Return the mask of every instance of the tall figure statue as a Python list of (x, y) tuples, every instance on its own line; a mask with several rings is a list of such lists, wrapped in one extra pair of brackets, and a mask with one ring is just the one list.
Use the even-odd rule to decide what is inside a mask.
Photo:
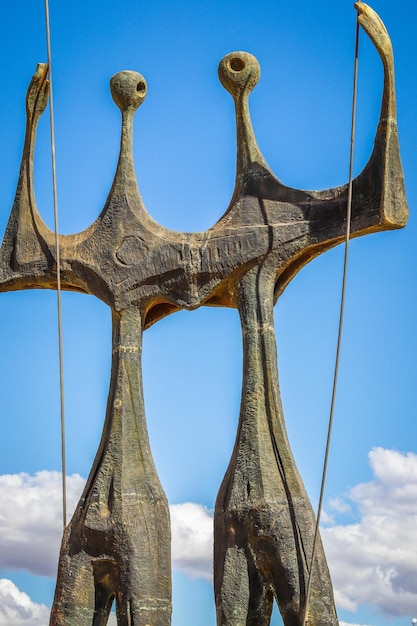
[[(95, 222), (80, 234), (59, 236), (62, 288), (95, 295), (111, 307), (113, 324), (112, 369), (106, 416), (100, 445), (83, 493), (62, 540), (55, 596), (50, 619), (50, 626), (105, 626), (115, 600), (118, 626), (169, 626), (171, 619), (170, 523), (167, 501), (152, 460), (143, 401), (141, 358), (143, 330), (170, 313), (206, 305), (238, 308), (242, 325), (244, 369), (241, 411), (235, 449), (216, 501), (214, 575), (218, 626), (268, 626), (274, 596), (286, 626), (301, 626), (305, 609), (305, 596), (315, 519), (289, 447), (279, 393), (272, 305), (294, 275), (311, 259), (343, 240), (346, 224), (347, 186), (320, 192), (300, 191), (286, 187), (271, 173), (256, 144), (249, 115), (248, 97), (259, 77), (259, 64), (249, 53), (237, 52), (224, 57), (219, 68), (220, 80), (235, 100), (237, 127), (237, 169), (235, 190), (228, 210), (213, 227), (202, 233), (176, 233), (157, 224), (144, 208), (137, 185), (132, 156), (133, 115), (146, 96), (146, 81), (136, 72), (121, 72), (111, 79), (111, 93), (122, 114), (120, 155), (115, 177), (104, 208)], [(0, 251), (0, 291), (57, 287), (57, 253), (54, 235), (45, 225), (37, 209), (33, 189), (33, 160), (37, 125), (48, 99), (47, 67), (40, 64), (28, 89), (26, 136), (16, 197)], [(355, 236), (405, 225), (407, 212), (397, 138), (393, 64), (390, 40), (380, 19), (367, 5), (358, 2), (359, 21), (374, 42), (384, 63), (384, 94), (374, 150), (367, 166), (353, 184), (352, 232)], [(331, 583), (321, 543), (316, 554), (307, 625), (337, 625)]]
[[(263, 224), (269, 239), (268, 251), (238, 277), (229, 293), (232, 297), (230, 304), (239, 308), (243, 340), (243, 383), (239, 425), (232, 457), (217, 498), (215, 512), (214, 576), (218, 626), (269, 626), (274, 596), (277, 601), (285, 626), (301, 626), (306, 611), (306, 625), (333, 626), (338, 623), (334, 606), (332, 586), (321, 541), (316, 547), (309, 604), (306, 608), (306, 591), (313, 550), (315, 517), (289, 446), (279, 391), (273, 305), (289, 281), (308, 261), (341, 241), (346, 231), (348, 185), (315, 193), (286, 188), (272, 173), (265, 162), (255, 140), (248, 113), (248, 95), (259, 78), (259, 67), (254, 57), (243, 53), (235, 53), (224, 58), (219, 67), (220, 80), (234, 98), (237, 123), (237, 167), (235, 191), (230, 208), (220, 223), (229, 226)], [(406, 223), (407, 210), (397, 136), (393, 58), (391, 44), (386, 29), (375, 12), (363, 3), (357, 2), (358, 19), (376, 46), (384, 64), (384, 92), (373, 152), (364, 170), (353, 183), (352, 232), (355, 236), (378, 230), (400, 227)]]

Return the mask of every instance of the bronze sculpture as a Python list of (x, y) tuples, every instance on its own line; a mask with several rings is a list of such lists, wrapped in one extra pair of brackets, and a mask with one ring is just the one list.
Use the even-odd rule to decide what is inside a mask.
[[(236, 183), (230, 206), (218, 223), (203, 233), (177, 233), (164, 228), (152, 220), (144, 208), (137, 188), (132, 155), (133, 114), (146, 95), (146, 82), (138, 73), (122, 72), (111, 80), (112, 95), (122, 114), (122, 138), (118, 168), (104, 210), (94, 224), (78, 235), (60, 236), (63, 288), (94, 294), (111, 307), (113, 316), (113, 364), (106, 420), (99, 450), (79, 505), (64, 534), (51, 624), (105, 624), (114, 598), (119, 624), (164, 625), (170, 624), (170, 535), (167, 503), (152, 460), (146, 429), (141, 378), (141, 331), (172, 311), (204, 305), (236, 307), (241, 317), (244, 346), (244, 376), (240, 424), (233, 457), (217, 498), (215, 518), (215, 590), (219, 624), (268, 624), (274, 595), (278, 602), (285, 624), (300, 624), (314, 521), (314, 516), (287, 442), (279, 395), (272, 311), (274, 302), (293, 276), (311, 259), (342, 240), (345, 227), (346, 187), (319, 192), (305, 192), (284, 187), (271, 173), (256, 144), (249, 116), (247, 97), (259, 78), (259, 67), (253, 56), (241, 52), (229, 55), (220, 63), (219, 78), (235, 99), (238, 149)], [(1, 250), (0, 289), (56, 288), (56, 254), (53, 234), (46, 228), (37, 210), (33, 192), (33, 155), (37, 122), (47, 103), (47, 68), (40, 65), (29, 88), (27, 100), (27, 132), (16, 198)], [(405, 225), (407, 213), (397, 144), (392, 56), (389, 39), (377, 15), (362, 3), (357, 4), (360, 20), (380, 52), (385, 72), (384, 96), (374, 150), (368, 165), (354, 183), (352, 233), (357, 235)], [(319, 548), (307, 623), (336, 624), (331, 585), (323, 551)]]

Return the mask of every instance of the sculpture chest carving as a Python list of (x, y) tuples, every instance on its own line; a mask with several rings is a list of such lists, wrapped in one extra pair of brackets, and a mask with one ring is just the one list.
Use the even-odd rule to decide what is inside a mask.
[[(256, 58), (242, 51), (227, 55), (219, 65), (219, 79), (235, 100), (237, 129), (237, 168), (235, 189), (228, 210), (213, 227), (202, 233), (176, 233), (157, 224), (144, 208), (137, 185), (132, 156), (133, 115), (146, 96), (146, 81), (137, 72), (122, 72), (111, 79), (111, 94), (122, 115), (120, 156), (113, 184), (103, 211), (91, 226), (77, 235), (60, 236), (62, 288), (95, 295), (111, 307), (113, 323), (113, 361), (107, 411), (101, 442), (82, 497), (63, 536), (51, 626), (98, 626), (106, 624), (114, 600), (119, 626), (169, 626), (171, 618), (170, 522), (167, 501), (153, 463), (146, 426), (142, 388), (141, 355), (143, 330), (172, 312), (206, 305), (238, 308), (241, 319), (244, 361), (242, 402), (235, 448), (216, 501), (214, 575), (218, 626), (269, 625), (274, 596), (286, 626), (301, 625), (305, 608), (305, 592), (314, 531), (314, 514), (289, 448), (279, 392), (272, 305), (294, 275), (311, 259), (343, 240), (346, 227), (347, 186), (316, 192), (287, 188), (272, 174), (257, 145), (249, 117), (248, 98), (260, 75)], [(40, 64), (28, 89), (26, 137), (16, 197), (0, 252), (0, 291), (57, 287), (55, 235), (46, 227), (37, 210), (33, 190), (33, 159), (37, 124), (48, 99), (47, 67)], [(405, 226), (407, 211), (397, 137), (393, 61), (389, 38), (377, 15), (363, 3), (358, 3), (359, 21), (375, 44), (384, 63), (384, 95), (373, 153), (364, 171), (353, 181), (352, 232), (354, 236)], [(322, 545), (318, 546), (306, 624), (337, 625), (332, 589)]]

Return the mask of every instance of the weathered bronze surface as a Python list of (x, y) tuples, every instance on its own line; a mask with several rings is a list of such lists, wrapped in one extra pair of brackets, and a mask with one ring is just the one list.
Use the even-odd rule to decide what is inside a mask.
[[(193, 309), (203, 305), (234, 307), (239, 310), (243, 337), (244, 371), (240, 419), (234, 451), (216, 501), (214, 575), (218, 626), (268, 626), (275, 596), (286, 626), (301, 625), (314, 529), (314, 515), (289, 447), (279, 392), (272, 305), (294, 275), (310, 260), (343, 240), (346, 227), (347, 186), (316, 192), (287, 188), (272, 174), (257, 145), (249, 116), (248, 98), (260, 75), (256, 58), (241, 51), (227, 55), (219, 65), (219, 79), (235, 100), (237, 127), (237, 168), (235, 189), (229, 208), (215, 226), (202, 233), (176, 233), (157, 224), (145, 210), (137, 186), (132, 153), (133, 115), (146, 96), (146, 81), (136, 72), (122, 72), (111, 79), (111, 93), (122, 114), (121, 149), (116, 173), (105, 207), (95, 222), (79, 235), (60, 236), (62, 288), (96, 295), (111, 307), (113, 322), (113, 355), (111, 381), (103, 435), (85, 490), (63, 537), (55, 596), (50, 622), (52, 626), (105, 626), (114, 598), (119, 626), (169, 626), (171, 618), (170, 522), (167, 501), (152, 460), (144, 412), (141, 365), (142, 330), (178, 309)], [(384, 89), (380, 120), (370, 161), (353, 183), (352, 236), (405, 226), (407, 210), (397, 136), (393, 60), (390, 40), (380, 19), (366, 4), (356, 4), (360, 22), (376, 46), (384, 64)], [(0, 291), (36, 288), (57, 288), (55, 238), (38, 214), (33, 191), (33, 160), (37, 123), (48, 101), (47, 67), (40, 64), (28, 89), (26, 136), (16, 197), (0, 252)], [(321, 542), (317, 550), (307, 625), (337, 625), (332, 588)]]

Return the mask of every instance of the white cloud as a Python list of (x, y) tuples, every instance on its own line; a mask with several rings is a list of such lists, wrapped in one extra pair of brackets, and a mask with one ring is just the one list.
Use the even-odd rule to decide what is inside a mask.
[[(41, 471), (32, 476), (25, 473), (0, 476), (0, 501), (2, 505), (0, 511), (0, 569), (26, 570), (35, 575), (55, 576), (62, 533), (62, 515), (61, 474), (57, 472)], [(172, 545), (173, 566), (191, 576), (210, 579), (212, 575), (212, 545), (213, 523), (212, 516), (205, 507), (192, 503), (171, 505)], [(73, 511), (84, 487), (85, 479), (77, 475), (67, 476), (67, 505), (69, 513)]]
[[(49, 610), (46, 606), (32, 602), (27, 594), (20, 591), (10, 580), (4, 579), (0, 579), (0, 626), (32, 626), (47, 626), (49, 622)], [(109, 615), (108, 626), (118, 626), (114, 612)], [(349, 623), (341, 621), (339, 626), (360, 626), (362, 625)], [(187, 503), (186, 505), (175, 505), (178, 507), (188, 507)], [(200, 513), (196, 511), (197, 515)]]
[[(26, 593), (20, 591), (14, 583), (7, 579), (0, 579), (0, 626), (48, 626), (49, 623), (50, 609), (42, 604), (34, 603)], [(117, 621), (114, 611), (109, 615), (108, 626), (117, 626)]]
[[(20, 570), (24, 569), (33, 574), (55, 576), (62, 533), (62, 507), (61, 474), (57, 472), (41, 471), (32, 476), (25, 473), (0, 476), (0, 568)], [(83, 489), (84, 481), (78, 474), (67, 477), (67, 503), (69, 512), (74, 509)]]
[[(49, 610), (46, 606), (32, 602), (27, 594), (20, 591), (10, 580), (4, 579), (0, 579), (0, 626), (47, 626), (49, 622)], [(109, 615), (108, 626), (117, 626), (117, 620), (114, 612)], [(360, 626), (362, 625), (349, 623), (341, 621), (339, 626)], [(191, 514), (195, 514), (199, 517), (202, 512), (197, 510), (193, 513), (190, 507)], [(187, 507), (182, 510), (188, 509), (188, 504), (184, 505), (174, 505), (177, 507)], [(179, 515), (181, 518), (183, 511)]]
[(199, 577), (211, 580), (212, 576), (213, 541), (213, 518), (211, 513), (201, 505), (190, 503), (171, 505), (170, 509), (171, 515), (172, 541), (172, 559), (174, 568), (181, 570), (192, 578)]
[(376, 448), (369, 453), (370, 464), (374, 475), (374, 480), (356, 485), (348, 494), (346, 498), (358, 508), (359, 520), (354, 523), (337, 525), (321, 530), (334, 584), (336, 601), (339, 607), (353, 611), (360, 605), (372, 605), (378, 613), (395, 616), (408, 616), (414, 613), (417, 605), (417, 454), (402, 454), (396, 451)]
[(323, 509), (321, 513), (321, 524), (329, 525), (334, 524), (335, 520), (334, 521), (334, 516), (330, 514)]
[[(373, 607), (375, 612), (391, 616), (408, 616), (414, 614), (417, 603), (417, 455), (376, 448), (369, 455), (374, 480), (356, 485), (343, 499), (336, 499), (331, 502), (332, 510), (343, 515), (343, 523), (336, 523), (328, 516), (329, 527), (321, 529), (334, 584), (336, 601), (339, 608), (354, 612), (360, 604)], [(43, 471), (33, 476), (25, 474), (0, 477), (0, 500), (2, 504), (0, 515), (0, 567), (11, 569), (27, 569), (30, 573), (55, 576), (61, 531), (60, 473)], [(171, 505), (172, 543), (173, 566), (190, 576), (212, 579), (212, 540), (213, 526), (212, 513), (203, 506), (192, 503)], [(83, 487), (84, 479), (75, 475), (68, 478), (69, 508), (74, 508)], [(353, 523), (345, 523), (346, 514), (354, 515), (355, 510), (359, 513)], [(359, 626), (355, 624), (341, 624), (341, 626)], [(13, 619), (9, 623), (18, 624)]]
[(329, 506), (335, 511), (341, 513), (349, 513), (351, 510), (351, 506), (344, 501), (343, 499), (339, 498), (331, 498), (329, 502)]
[(28, 595), (20, 591), (10, 580), (4, 579), (0, 579), (0, 626), (47, 626), (49, 622), (49, 610), (46, 606), (32, 602)]
[(368, 626), (366, 625), (361, 625), (348, 622), (340, 621), (339, 624), (339, 626)]

